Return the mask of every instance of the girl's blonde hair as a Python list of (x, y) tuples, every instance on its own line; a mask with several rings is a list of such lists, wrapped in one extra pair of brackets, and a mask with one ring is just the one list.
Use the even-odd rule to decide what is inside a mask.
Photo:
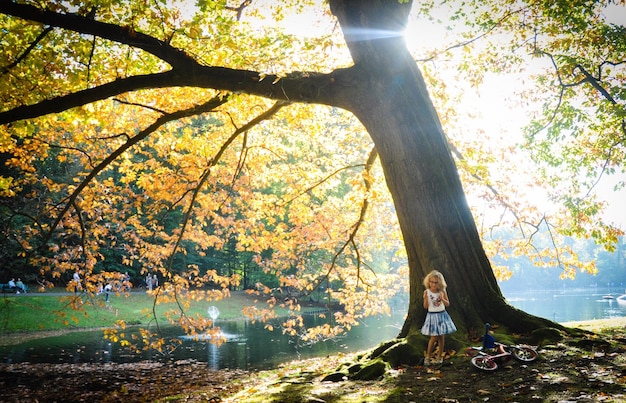
[(429, 287), (429, 281), (431, 277), (435, 277), (437, 278), (439, 282), (440, 290), (441, 290), (445, 291), (447, 287), (447, 284), (442, 273), (436, 270), (433, 270), (424, 278), (423, 283), (424, 286), (427, 290)]

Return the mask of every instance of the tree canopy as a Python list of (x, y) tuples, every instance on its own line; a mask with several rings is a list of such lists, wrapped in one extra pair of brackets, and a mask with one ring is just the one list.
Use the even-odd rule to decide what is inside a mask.
[[(586, 236), (612, 248), (622, 230), (602, 219), (603, 202), (594, 191), (603, 177), (623, 173), (625, 126), (624, 119), (624, 26), (610, 23), (603, 17), (609, 7), (623, 11), (624, 3), (568, 2), (471, 2), (463, 4), (332, 0), (328, 5), (305, 2), (180, 2), (170, 1), (24, 2), (0, 1), (2, 55), (0, 77), (0, 125), (2, 220), (8, 253), (19, 248), (20, 264), (36, 268), (41, 278), (67, 280), (76, 269), (84, 276), (87, 292), (95, 292), (102, 282), (122, 280), (122, 265), (137, 279), (151, 273), (162, 279), (157, 297), (180, 301), (181, 310), (171, 318), (191, 332), (206, 329), (209, 319), (184, 315), (186, 303), (228, 295), (228, 290), (241, 286), (298, 311), (301, 299), (319, 290), (344, 309), (334, 312), (325, 328), (311, 331), (306, 337), (332, 334), (357, 323), (359, 317), (388, 311), (387, 299), (409, 287), (411, 296), (405, 336), (413, 331), (422, 309), (415, 301), (422, 275), (439, 266), (450, 274), (458, 306), (453, 314), (469, 328), (484, 319), (502, 319), (504, 305), (488, 257), (507, 254), (532, 256), (540, 264), (560, 267), (566, 277), (580, 270), (594, 271), (593, 261), (581, 261), (565, 236)], [(518, 78), (533, 59), (545, 62), (524, 77), (537, 85), (521, 88), (519, 108), (531, 117), (522, 142), (502, 142), (485, 128), (467, 131), (468, 116), (456, 109), (456, 90), (469, 91), (496, 73)], [(406, 44), (416, 39), (402, 36), (410, 19), (425, 25), (427, 16), (456, 26), (454, 34), (409, 53)], [(309, 37), (290, 32), (285, 23), (299, 15), (306, 15), (308, 24), (318, 19), (322, 28)], [(471, 214), (461, 182), (467, 193), (487, 202), (492, 215)], [(520, 238), (508, 245), (492, 235), (498, 226), (516, 227)], [(528, 187), (514, 187), (520, 161), (528, 171)], [(272, 310), (249, 309), (250, 317), (268, 318)], [(297, 317), (283, 324), (289, 332), (301, 325)], [(507, 277), (507, 268), (493, 265), (497, 276)], [(526, 197), (530, 188), (542, 198)]]

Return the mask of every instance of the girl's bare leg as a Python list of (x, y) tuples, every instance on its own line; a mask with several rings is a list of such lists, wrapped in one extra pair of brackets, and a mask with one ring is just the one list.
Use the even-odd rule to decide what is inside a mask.
[(431, 336), (428, 343), (427, 354), (426, 353), (428, 359), (432, 358), (435, 343), (437, 340), (438, 336)]
[(441, 335), (439, 336), (437, 336), (438, 352), (437, 357), (438, 360), (442, 360), (444, 352), (445, 335)]

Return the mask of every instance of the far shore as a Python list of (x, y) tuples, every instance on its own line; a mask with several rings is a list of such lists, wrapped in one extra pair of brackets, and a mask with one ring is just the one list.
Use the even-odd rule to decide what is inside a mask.
[(582, 321), (573, 321), (560, 323), (564, 326), (575, 328), (579, 328), (583, 330), (594, 331), (599, 331), (604, 329), (620, 327), (626, 327), (626, 317), (612, 317), (614, 318), (598, 319)]

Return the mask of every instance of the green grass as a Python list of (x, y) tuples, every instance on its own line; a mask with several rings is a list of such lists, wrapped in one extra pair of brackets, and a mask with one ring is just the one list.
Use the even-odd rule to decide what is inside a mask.
[[(112, 327), (120, 319), (131, 325), (146, 325), (154, 319), (153, 308), (155, 308), (156, 318), (162, 323), (166, 322), (165, 312), (177, 308), (175, 303), (154, 304), (154, 297), (146, 293), (134, 292), (127, 296), (112, 294), (107, 304), (103, 295), (92, 297), (85, 295), (62, 295), (58, 293), (34, 294), (0, 297), (0, 334), (60, 330), (66, 329)], [(207, 310), (209, 306), (215, 305), (220, 311), (219, 320), (243, 319), (242, 307), (253, 305), (255, 298), (243, 292), (235, 292), (228, 298), (217, 301), (201, 301), (193, 302), (186, 314), (190, 316), (198, 314), (208, 318)], [(278, 317), (289, 314), (283, 309), (276, 309)]]

